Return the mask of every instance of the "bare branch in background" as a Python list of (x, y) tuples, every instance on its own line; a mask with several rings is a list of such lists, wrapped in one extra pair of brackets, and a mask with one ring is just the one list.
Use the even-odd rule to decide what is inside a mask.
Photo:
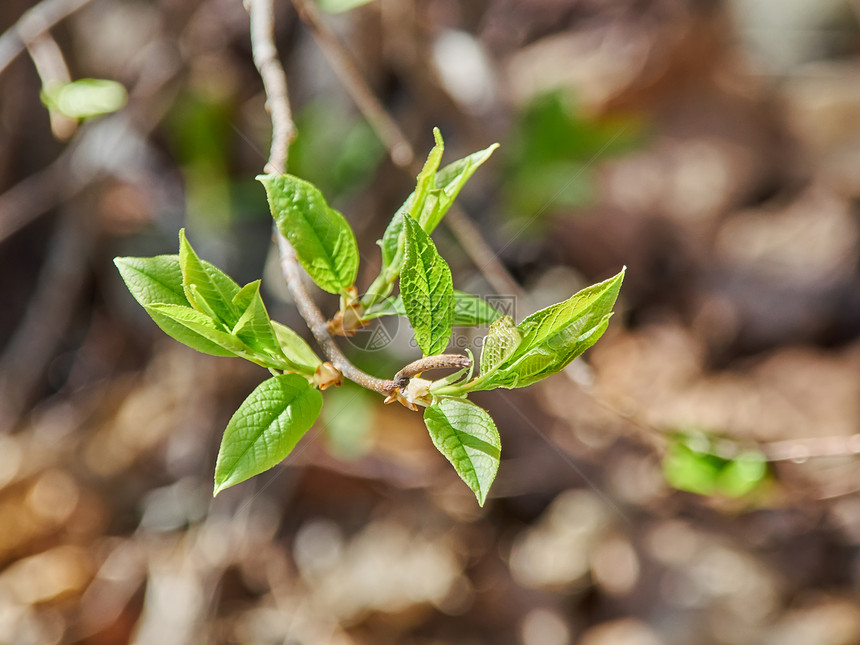
[(159, 124), (170, 104), (162, 99), (162, 92), (179, 71), (177, 61), (165, 57), (162, 48), (155, 46), (147, 51), (141, 74), (129, 96), (129, 104), (126, 109), (84, 125), (57, 159), (45, 168), (26, 178), (0, 195), (0, 243), (37, 218), (78, 193), (109, 169), (115, 167), (115, 161), (128, 147), (128, 134), (132, 131), (142, 139)]
[[(49, 33), (46, 32), (27, 43), (27, 48), (42, 83), (43, 90), (47, 90), (50, 86), (67, 83), (72, 80), (68, 67), (60, 47)], [(49, 108), (49, 113), (52, 133), (60, 140), (68, 139), (76, 132), (78, 121), (53, 108)]]
[(54, 25), (88, 4), (92, 0), (44, 0), (24, 13), (21, 17), (13, 26), (0, 36), (0, 73), (32, 42), (47, 31)]
[(415, 165), (416, 161), (414, 149), (400, 128), (381, 103), (367, 83), (349, 53), (331, 28), (324, 22), (315, 3), (308, 0), (293, 0), (293, 4), (335, 72), (363, 114), (388, 150), (394, 164), (412, 174), (416, 172)]
[(34, 389), (52, 358), (72, 317), (85, 283), (89, 246), (91, 242), (74, 210), (68, 209), (64, 214), (60, 225), (54, 234), (33, 296), (30, 300), (25, 314), (0, 359), (0, 428), (10, 431), (31, 401)]

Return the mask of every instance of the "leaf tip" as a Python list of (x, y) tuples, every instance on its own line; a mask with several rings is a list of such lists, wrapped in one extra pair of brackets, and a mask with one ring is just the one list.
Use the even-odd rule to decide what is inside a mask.
[(218, 482), (216, 479), (213, 490), (213, 498), (216, 498), (220, 492), (229, 487), (223, 482)]
[(436, 145), (442, 147), (444, 146), (444, 142), (441, 133), (440, 129), (434, 126), (433, 131), (434, 140)]

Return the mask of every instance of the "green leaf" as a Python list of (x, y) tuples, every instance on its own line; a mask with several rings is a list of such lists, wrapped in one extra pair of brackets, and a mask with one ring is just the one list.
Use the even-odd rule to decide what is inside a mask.
[(290, 362), (297, 366), (302, 373), (308, 373), (313, 374), (322, 361), (306, 342), (294, 331), (290, 328), (276, 321), (271, 321), (276, 337), (284, 354)]
[[(233, 303), (242, 313), (232, 330), (232, 334), (254, 350), (271, 356), (283, 362), (286, 358), (277, 339), (260, 293), (260, 279), (245, 286), (234, 296)], [(292, 364), (287, 366), (293, 368)]]
[(716, 489), (725, 496), (735, 498), (742, 497), (757, 489), (768, 476), (768, 466), (765, 456), (757, 451), (747, 451), (730, 460), (720, 472), (716, 481)]
[[(484, 299), (455, 289), (454, 294), (454, 303), (453, 326), (477, 326), (491, 323), (503, 315)], [(402, 296), (390, 297), (378, 304), (363, 316), (363, 320), (370, 320), (389, 315), (406, 315), (406, 311), (402, 301)]]
[(437, 173), (435, 185), (437, 190), (433, 203), (428, 199), (419, 218), (419, 222), (424, 230), (429, 233), (433, 231), (451, 207), (454, 201), (465, 184), (477, 169), (481, 165), (490, 157), (499, 144), (495, 143), (487, 148), (469, 155), (446, 166)]
[(434, 127), (433, 132), (435, 144), (431, 150), (425, 163), (417, 178), (415, 191), (410, 195), (404, 212), (418, 221), (423, 211), (429, 193), (436, 185), (435, 178), (444, 150), (444, 142), (439, 129)]
[(228, 328), (232, 328), (238, 320), (240, 313), (233, 300), (240, 291), (239, 286), (225, 273), (213, 265), (200, 259), (186, 238), (185, 230), (181, 229), (179, 235), (179, 258), (186, 298), (193, 307), (221, 322)]
[(437, 402), (425, 409), (424, 420), (434, 445), (451, 463), (461, 478), (475, 494), (480, 505), (484, 504), (490, 487), (494, 480), (499, 466), (501, 445), (498, 431), (490, 415), (483, 409), (464, 399), (440, 398)]
[(396, 212), (379, 242), (382, 254), (383, 268), (390, 268), (391, 280), (397, 277), (403, 261), (405, 241), (402, 234), (404, 229), (404, 215), (411, 214), (418, 222), (424, 231), (430, 234), (448, 211), (462, 188), (479, 166), (487, 160), (499, 144), (494, 144), (487, 148), (451, 163), (434, 174), (431, 183), (425, 174), (428, 169), (439, 163), (436, 152), (441, 156), (443, 143), (440, 134), (437, 138), (438, 129), (434, 129), (436, 144), (430, 154), (418, 179), (416, 188)]
[(559, 371), (597, 342), (608, 326), (612, 308), (617, 298), (625, 271), (623, 269), (619, 274), (605, 281), (582, 290), (567, 300), (537, 312), (526, 318), (517, 328), (522, 336), (522, 341), (514, 352), (502, 363), (482, 374), (471, 390), (484, 390), (499, 387), (509, 388), (524, 387)]
[(679, 441), (672, 444), (663, 460), (663, 471), (667, 481), (671, 486), (677, 489), (702, 495), (709, 495), (715, 492), (720, 471), (726, 461), (713, 455), (698, 451)]
[(482, 349), (480, 363), (480, 374), (485, 375), (504, 363), (517, 349), (522, 341), (522, 336), (510, 316), (505, 316), (492, 323), (489, 332), (485, 338)]
[(698, 433), (692, 434), (683, 433), (673, 437), (662, 463), (665, 478), (670, 485), (676, 489), (703, 495), (721, 495), (732, 498), (743, 497), (759, 489), (768, 476), (768, 466), (765, 456), (759, 451), (749, 450), (730, 458), (714, 454), (714, 442), (712, 437)]
[[(240, 356), (256, 362), (253, 350), (235, 336), (221, 328), (219, 324), (207, 315), (187, 306), (168, 304), (154, 304), (144, 306), (148, 313), (155, 319), (156, 314), (164, 317), (176, 324), (175, 332), (170, 336), (196, 350), (221, 356)], [(217, 354), (208, 350), (212, 344), (221, 349)], [(205, 342), (200, 342), (201, 336)]]
[(379, 242), (382, 250), (383, 266), (399, 267), (402, 263), (405, 241), (403, 236), (404, 228), (404, 216), (408, 214), (418, 220), (423, 210), (428, 194), (436, 186), (436, 174), (444, 149), (444, 142), (438, 128), (433, 129), (435, 144), (428, 156), (416, 181), (416, 187), (403, 204), (396, 212)]
[(56, 110), (68, 117), (76, 119), (88, 118), (117, 111), (125, 105), (128, 97), (125, 87), (116, 81), (104, 79), (81, 79), (68, 83), (54, 83), (44, 86), (41, 95), (41, 100), (46, 107)]
[(231, 419), (224, 433), (216, 464), (214, 494), (271, 468), (283, 460), (312, 425), (319, 415), (322, 404), (322, 395), (300, 375), (288, 374), (273, 377), (260, 384), (241, 405)]
[(256, 177), (266, 188), (271, 211), (278, 228), (294, 248), (299, 262), (318, 286), (329, 293), (341, 293), (354, 284), (358, 272), (359, 254), (356, 239), (346, 219), (337, 211), (329, 207), (321, 192), (310, 183), (290, 175), (267, 174)]
[(455, 289), (454, 294), (455, 299), (454, 304), (454, 326), (476, 326), (489, 324), (500, 318), (502, 314), (484, 299)]
[(189, 307), (182, 285), (182, 274), (178, 255), (163, 255), (152, 257), (117, 257), (114, 261), (127, 287), (138, 303), (145, 307), (155, 323), (169, 336), (205, 353), (220, 356), (234, 356), (234, 353), (192, 331), (172, 318), (156, 310), (149, 309), (148, 306), (164, 304)]
[(449, 266), (439, 254), (430, 238), (411, 217), (406, 217), (406, 251), (404, 265), (400, 283), (401, 294), (408, 319), (413, 328), (416, 341), (424, 354), (429, 356), (440, 353), (446, 348), (453, 328), (454, 301), (452, 276)]

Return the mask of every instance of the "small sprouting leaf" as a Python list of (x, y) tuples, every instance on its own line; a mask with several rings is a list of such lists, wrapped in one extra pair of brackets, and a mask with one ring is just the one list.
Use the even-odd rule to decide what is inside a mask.
[(234, 296), (233, 303), (242, 313), (231, 332), (248, 346), (257, 351), (277, 358), (282, 360), (286, 358), (276, 337), (260, 293), (260, 279), (245, 286)]
[(499, 144), (495, 143), (485, 149), (474, 153), (443, 167), (436, 175), (436, 184), (435, 203), (431, 204), (429, 198), (425, 203), (424, 209), (420, 217), (419, 222), (424, 230), (429, 233), (433, 231), (451, 207), (454, 201), (465, 184), (477, 169), (481, 165), (490, 157)]
[(127, 287), (138, 303), (145, 307), (155, 323), (169, 336), (205, 353), (218, 356), (234, 356), (234, 353), (192, 331), (172, 318), (147, 306), (164, 304), (189, 307), (182, 285), (182, 274), (178, 255), (163, 255), (152, 257), (117, 257), (114, 261)]
[(454, 326), (477, 326), (489, 324), (500, 318), (502, 314), (484, 299), (455, 289), (454, 320)]
[(402, 262), (404, 246), (404, 216), (408, 214), (418, 221), (430, 191), (436, 187), (436, 175), (444, 149), (444, 142), (437, 127), (433, 131), (435, 143), (429, 154), (416, 180), (416, 187), (393, 217), (380, 242), (384, 266), (399, 267)]
[(505, 316), (492, 323), (483, 344), (480, 362), (480, 374), (485, 375), (504, 363), (517, 349), (522, 341), (522, 336), (510, 316)]
[(435, 179), (444, 149), (444, 142), (439, 129), (434, 127), (433, 132), (435, 144), (431, 150), (425, 163), (416, 180), (416, 189), (410, 196), (404, 213), (409, 215), (418, 221), (423, 211), (429, 193), (436, 185)]
[(179, 236), (179, 258), (186, 298), (193, 307), (230, 327), (234, 326), (239, 318), (240, 312), (233, 301), (240, 290), (239, 286), (225, 273), (213, 265), (200, 259), (186, 238), (185, 230), (181, 228)]
[(453, 283), (450, 268), (440, 255), (431, 239), (411, 217), (406, 217), (406, 255), (400, 285), (404, 305), (408, 319), (413, 328), (416, 341), (424, 354), (428, 356), (441, 353), (447, 345), (453, 328), (453, 314), (454, 310)]
[(436, 144), (432, 150), (416, 184), (416, 188), (396, 212), (379, 242), (382, 254), (383, 267), (390, 268), (395, 278), (403, 261), (404, 245), (404, 215), (411, 214), (418, 222), (424, 231), (430, 234), (448, 211), (462, 188), (479, 166), (487, 160), (499, 144), (494, 144), (484, 150), (479, 151), (451, 163), (435, 173), (430, 182), (424, 173), (435, 163), (438, 168), (439, 159), (435, 155), (441, 156), (442, 146), (441, 135), (437, 136), (438, 130), (434, 129)]
[(114, 112), (122, 108), (127, 102), (127, 93), (125, 87), (116, 81), (104, 79), (81, 79), (68, 83), (56, 83), (46, 86), (43, 90), (41, 96), (42, 102), (50, 109), (54, 109), (68, 117), (76, 119), (83, 119)]
[(271, 468), (283, 460), (312, 425), (321, 412), (322, 398), (320, 392), (311, 386), (305, 378), (294, 374), (274, 376), (260, 384), (240, 406), (231, 419), (224, 433), (216, 464), (214, 494)]
[(619, 274), (605, 281), (582, 290), (567, 300), (539, 311), (526, 318), (517, 328), (522, 336), (522, 340), (515, 352), (486, 377), (481, 377), (473, 390), (524, 387), (559, 371), (597, 342), (608, 326), (614, 304), (618, 295), (625, 271), (623, 269)]
[(490, 415), (480, 407), (464, 399), (440, 398), (437, 402), (425, 409), (424, 420), (434, 445), (451, 463), (461, 478), (475, 494), (480, 505), (483, 506), (498, 469), (500, 459), (501, 443), (498, 431)]
[[(187, 306), (167, 304), (154, 304), (145, 306), (146, 311), (155, 319), (156, 314), (164, 317), (176, 324), (175, 332), (169, 335), (192, 348), (205, 353), (215, 353), (208, 349), (213, 344), (220, 349), (219, 356), (237, 356), (250, 357), (255, 353), (238, 338), (222, 328), (220, 324), (207, 315)], [(205, 342), (200, 343), (201, 336)]]
[(322, 361), (306, 342), (294, 331), (288, 327), (276, 321), (271, 321), (276, 337), (284, 354), (291, 363), (298, 367), (300, 372), (305, 373), (313, 374)]
[(318, 286), (329, 293), (340, 293), (352, 286), (356, 279), (359, 262), (359, 252), (354, 234), (345, 218), (337, 211), (329, 207), (321, 192), (310, 183), (290, 175), (267, 174), (256, 177), (266, 188), (271, 211), (278, 228), (294, 248), (299, 262)]

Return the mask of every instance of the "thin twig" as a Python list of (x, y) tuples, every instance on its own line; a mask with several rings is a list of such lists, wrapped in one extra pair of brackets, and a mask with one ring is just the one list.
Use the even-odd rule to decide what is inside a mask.
[(11, 430), (29, 403), (34, 390), (55, 352), (72, 317), (81, 292), (84, 287), (90, 240), (75, 211), (67, 209), (50, 243), (34, 294), (30, 300), (24, 317), (11, 338), (0, 360), (0, 432)]
[(855, 455), (860, 454), (860, 433), (848, 436), (839, 436), (823, 437), (777, 441), (763, 444), (761, 448), (768, 461), (790, 461), (803, 462), (811, 458), (835, 457)]
[(263, 82), (266, 98), (266, 106), (270, 114), (272, 125), (272, 139), (269, 158), (265, 167), (266, 172), (283, 174), (286, 169), (290, 142), (297, 136), (290, 107), (286, 76), (274, 43), (274, 17), (272, 0), (249, 0), (248, 7), (253, 60)]
[[(278, 232), (277, 237), (281, 259), (282, 273), (299, 312), (328, 359), (346, 378), (368, 389), (387, 395), (396, 388), (395, 381), (380, 379), (367, 374), (353, 365), (341, 351), (330, 334), (324, 317), (305, 289), (295, 251), (283, 235)], [(251, 0), (256, 3), (262, 0)]]
[[(46, 32), (26, 44), (32, 60), (42, 83), (43, 91), (49, 91), (52, 86), (60, 85), (71, 82), (70, 73), (61, 49), (50, 33)], [(75, 133), (78, 124), (77, 120), (67, 116), (53, 107), (48, 107), (52, 133), (60, 140), (67, 140)]]
[[(287, 81), (274, 44), (274, 32), (272, 0), (248, 0), (247, 6), (250, 18), (253, 59), (262, 79), (273, 124), (273, 140), (266, 169), (272, 172), (284, 173), (286, 168), (289, 142), (295, 132), (288, 101)], [(327, 358), (346, 378), (368, 389), (388, 395), (396, 388), (393, 381), (380, 379), (367, 374), (353, 365), (342, 352), (330, 334), (324, 317), (304, 287), (301, 270), (294, 249), (282, 234), (275, 227), (275, 234), (279, 248), (282, 272), (288, 288), (302, 317)]]
[(40, 36), (56, 24), (89, 3), (92, 0), (44, 0), (23, 14), (19, 20), (0, 37), (0, 73), (23, 51), (28, 44)]
[(399, 385), (425, 371), (440, 369), (450, 369), (455, 368), (460, 369), (469, 368), (472, 364), (472, 360), (467, 356), (459, 354), (439, 354), (441, 355), (430, 356), (419, 359), (405, 366), (395, 374), (393, 381)]

